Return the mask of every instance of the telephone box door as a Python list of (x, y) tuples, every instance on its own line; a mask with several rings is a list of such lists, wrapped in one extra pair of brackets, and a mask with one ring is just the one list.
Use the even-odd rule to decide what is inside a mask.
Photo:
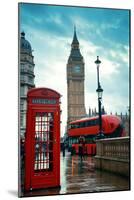
[(44, 107), (37, 106), (35, 107), (31, 107), (28, 112), (28, 122), (27, 124), (28, 128), (27, 130), (26, 155), (25, 188), (26, 190), (51, 187), (60, 186), (60, 136), (59, 132), (60, 128), (60, 110), (55, 107), (49, 106), (47, 109), (47, 106), (43, 108)]

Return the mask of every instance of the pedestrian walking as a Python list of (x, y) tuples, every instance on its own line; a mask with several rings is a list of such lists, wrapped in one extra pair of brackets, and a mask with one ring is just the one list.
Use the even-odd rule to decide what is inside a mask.
[(63, 157), (65, 157), (65, 149), (66, 147), (64, 142), (63, 141), (62, 146)]
[(82, 162), (84, 156), (85, 142), (85, 138), (81, 136), (80, 135), (79, 142), (79, 155), (81, 159)]
[(21, 160), (21, 164), (23, 168), (24, 166), (24, 158), (25, 154), (24, 156), (25, 152), (24, 139), (21, 138), (20, 144), (20, 148), (21, 152), (20, 150)]

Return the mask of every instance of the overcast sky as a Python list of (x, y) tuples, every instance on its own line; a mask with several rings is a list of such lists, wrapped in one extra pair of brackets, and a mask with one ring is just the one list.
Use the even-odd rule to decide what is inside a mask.
[(61, 100), (62, 114), (62, 136), (64, 133), (67, 116), (67, 92), (66, 69), (67, 61), (70, 53), (74, 30), (74, 24), (76, 27), (77, 37), (79, 41), (81, 53), (83, 55), (85, 63), (85, 102), (87, 113), (89, 108), (97, 108), (97, 96), (96, 92), (97, 86), (97, 70), (94, 62), (99, 55), (101, 61), (100, 70), (100, 82), (103, 89), (103, 104), (107, 112), (118, 113), (122, 112), (124, 114), (127, 112), (129, 103), (129, 10), (105, 9), (72, 7), (54, 6), (31, 4), (20, 4), (20, 30), (25, 32), (25, 37), (31, 44), (33, 51), (35, 66), (35, 81), (36, 87), (46, 87), (51, 88), (59, 92), (62, 96)]

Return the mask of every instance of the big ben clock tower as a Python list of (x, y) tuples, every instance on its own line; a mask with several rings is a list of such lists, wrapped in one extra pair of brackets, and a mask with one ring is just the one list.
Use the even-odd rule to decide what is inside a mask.
[(84, 81), (85, 77), (84, 64), (83, 56), (81, 54), (79, 47), (79, 42), (77, 38), (76, 31), (76, 29), (74, 29), (74, 33), (73, 40), (71, 46), (71, 50), (70, 55), (68, 59), (67, 68), (67, 97), (68, 109), (67, 107), (68, 113), (68, 120), (67, 118), (68, 123), (74, 120), (76, 120), (86, 116), (85, 104), (84, 93)]

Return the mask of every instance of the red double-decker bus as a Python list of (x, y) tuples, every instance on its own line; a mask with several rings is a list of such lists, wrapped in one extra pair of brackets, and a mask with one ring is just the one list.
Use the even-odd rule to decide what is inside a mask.
[[(79, 120), (73, 121), (69, 124), (68, 137), (68, 146), (71, 151), (75, 153), (78, 153), (79, 149), (79, 138), (82, 137), (84, 138), (85, 148), (84, 147), (84, 152), (85, 154), (94, 155), (96, 154), (96, 144), (95, 142), (97, 134), (98, 136), (99, 130), (99, 120), (98, 116), (94, 116), (96, 117), (86, 118), (84, 118)], [(105, 137), (106, 138), (111, 138), (124, 136), (125, 132), (124, 128), (123, 127), (121, 119), (117, 116), (111, 115), (102, 115), (102, 130)]]

